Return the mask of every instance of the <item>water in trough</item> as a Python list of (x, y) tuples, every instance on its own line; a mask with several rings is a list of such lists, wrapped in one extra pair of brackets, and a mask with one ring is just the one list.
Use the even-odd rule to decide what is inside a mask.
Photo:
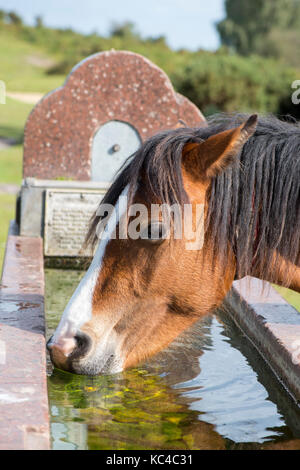
[[(50, 362), (48, 381), (53, 449), (252, 449), (275, 448), (300, 449), (300, 410), (291, 399), (252, 345), (230, 320), (226, 312), (220, 311), (200, 321), (187, 333), (180, 338), (169, 348), (147, 363), (115, 375), (92, 377), (79, 376), (52, 369)], [(57, 324), (65, 306), (83, 273), (78, 271), (46, 270), (46, 293), (47, 337), (51, 335)]]

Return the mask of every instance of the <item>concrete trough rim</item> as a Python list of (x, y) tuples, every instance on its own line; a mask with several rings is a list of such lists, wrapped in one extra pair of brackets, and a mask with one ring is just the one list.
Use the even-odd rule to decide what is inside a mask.
[(248, 276), (238, 281), (234, 281), (232, 288), (224, 302), (227, 311), (237, 326), (254, 346), (280, 382), (299, 407), (300, 403), (300, 313), (284, 299), (268, 282)]
[(15, 235), (8, 235), (0, 291), (0, 412), (1, 416), (0, 427), (0, 450), (47, 450), (51, 449), (50, 438), (49, 408), (47, 387), (45, 333), (44, 292), (43, 241), (38, 237), (22, 237)]

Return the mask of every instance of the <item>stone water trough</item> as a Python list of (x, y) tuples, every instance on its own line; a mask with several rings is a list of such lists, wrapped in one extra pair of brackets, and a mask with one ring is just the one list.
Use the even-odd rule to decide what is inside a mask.
[[(199, 110), (189, 100), (175, 92), (170, 81), (163, 71), (141, 56), (128, 52), (111, 51), (92, 55), (75, 67), (62, 87), (46, 95), (34, 108), (28, 119), (25, 130), (23, 168), (23, 183), (16, 203), (16, 220), (11, 223), (8, 236), (0, 292), (0, 449), (50, 449), (50, 439), (46, 371), (44, 298), (44, 266), (68, 267), (80, 266), (86, 256), (81, 247), (88, 220), (107, 189), (115, 173), (126, 159), (136, 150), (144, 139), (163, 129), (171, 129), (182, 125), (182, 121), (189, 126), (205, 126), (205, 119)], [(262, 296), (261, 281), (251, 278), (236, 282), (226, 301), (235, 322), (263, 356), (279, 379), (296, 401), (300, 401), (300, 315), (269, 285)]]

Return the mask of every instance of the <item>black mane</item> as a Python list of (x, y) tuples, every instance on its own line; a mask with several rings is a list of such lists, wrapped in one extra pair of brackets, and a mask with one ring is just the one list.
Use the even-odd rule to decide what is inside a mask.
[[(237, 262), (237, 275), (241, 276), (254, 272), (262, 279), (271, 278), (275, 283), (280, 262), (278, 255), (299, 266), (300, 225), (300, 129), (297, 123), (281, 121), (273, 116), (259, 118), (256, 132), (244, 146), (235, 163), (213, 179), (207, 195), (208, 214), (206, 220), (206, 233), (210, 234), (214, 243), (214, 254), (222, 257), (225, 267), (230, 248), (235, 251)], [(208, 126), (199, 128), (180, 128), (159, 133), (148, 139), (120, 171), (102, 202), (115, 205), (123, 189), (129, 185), (128, 203), (131, 203), (142, 176), (157, 198), (163, 203), (171, 204), (176, 203), (183, 204), (189, 201), (183, 186), (181, 166), (182, 149), (187, 142), (200, 142), (215, 134), (237, 126), (246, 120), (249, 116), (240, 114), (228, 115), (220, 114), (208, 119)], [(91, 223), (87, 237), (88, 242), (97, 243), (96, 228), (100, 219), (96, 214)], [(287, 271), (286, 284), (289, 277)]]

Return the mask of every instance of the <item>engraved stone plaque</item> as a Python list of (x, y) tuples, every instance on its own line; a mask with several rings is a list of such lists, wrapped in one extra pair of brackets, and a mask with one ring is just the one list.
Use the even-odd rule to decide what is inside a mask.
[(105, 190), (90, 191), (84, 190), (81, 192), (78, 191), (46, 189), (45, 220), (44, 247), (44, 252), (45, 256), (60, 256), (69, 257), (87, 256), (88, 254), (82, 250), (83, 243), (87, 232), (90, 219), (104, 195)]

